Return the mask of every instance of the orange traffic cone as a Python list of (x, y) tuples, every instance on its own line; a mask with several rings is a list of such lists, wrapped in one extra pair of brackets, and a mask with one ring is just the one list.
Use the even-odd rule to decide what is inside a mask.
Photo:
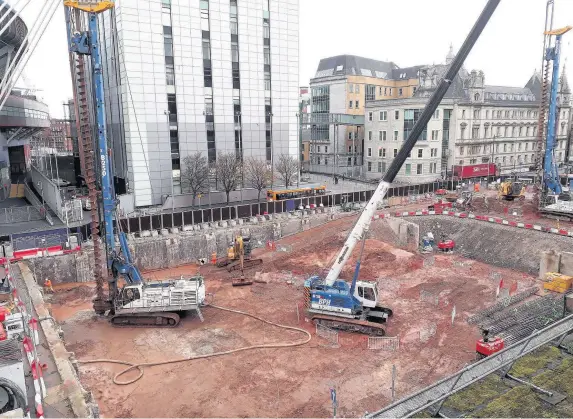
[(217, 256), (216, 252), (213, 252), (211, 256), (211, 262), (214, 266), (217, 262)]

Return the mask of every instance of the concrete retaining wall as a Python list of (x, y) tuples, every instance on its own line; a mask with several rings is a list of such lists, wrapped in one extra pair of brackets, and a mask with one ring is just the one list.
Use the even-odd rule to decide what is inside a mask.
[[(264, 247), (268, 241), (273, 240), (321, 225), (331, 220), (349, 215), (344, 213), (316, 213), (309, 212), (295, 216), (282, 214), (271, 217), (254, 219), (251, 223), (229, 227), (219, 227), (202, 225), (200, 230), (196, 230), (152, 237), (138, 238), (130, 237), (129, 244), (137, 267), (142, 270), (162, 269), (195, 262), (199, 259), (204, 258), (210, 261), (212, 253), (216, 251), (219, 257), (226, 255), (228, 246), (235, 236), (239, 234), (251, 237), (254, 248)], [(65, 255), (32, 259), (26, 261), (30, 269), (40, 281), (50, 277), (53, 283), (86, 282), (93, 281), (94, 264), (93, 255), (93, 247), (85, 246), (81, 252)]]
[(568, 237), (549, 234), (533, 230), (527, 230), (496, 224), (487, 224), (481, 221), (441, 216), (432, 216), (414, 217), (407, 219), (420, 227), (420, 236), (432, 231), (437, 241), (443, 233), (456, 242), (455, 251), (469, 258), (484, 262), (492, 265), (521, 271), (537, 275), (539, 271), (539, 263), (543, 251), (553, 250), (558, 251), (573, 251), (573, 240)]

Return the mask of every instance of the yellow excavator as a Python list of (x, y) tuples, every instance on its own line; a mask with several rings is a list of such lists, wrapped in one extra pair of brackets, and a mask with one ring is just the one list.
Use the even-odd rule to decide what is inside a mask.
[(498, 192), (498, 198), (503, 200), (512, 201), (517, 198), (521, 200), (525, 199), (525, 193), (526, 189), (525, 185), (521, 182), (516, 181), (511, 179), (507, 179), (499, 185)]
[(244, 269), (253, 267), (263, 263), (263, 259), (252, 259), (251, 256), (252, 248), (250, 238), (238, 235), (235, 238), (234, 242), (230, 244), (227, 253), (227, 257), (217, 261), (217, 267), (226, 267), (229, 272), (241, 269), (241, 275), (239, 279), (233, 282), (233, 286), (249, 285), (253, 282), (246, 281), (244, 277)]

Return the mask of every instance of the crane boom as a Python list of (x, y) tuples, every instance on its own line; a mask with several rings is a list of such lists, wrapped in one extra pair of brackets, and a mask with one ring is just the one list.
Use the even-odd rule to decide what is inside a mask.
[(430, 98), (419, 119), (413, 127), (412, 131), (397, 155), (394, 159), (374, 193), (364, 209), (327, 275), (324, 282), (331, 287), (336, 281), (355, 247), (369, 227), (379, 202), (384, 198), (388, 189), (415, 145), (434, 112), (440, 103), (469, 53), (499, 4), (501, 0), (489, 0), (465, 41), (436, 90)]

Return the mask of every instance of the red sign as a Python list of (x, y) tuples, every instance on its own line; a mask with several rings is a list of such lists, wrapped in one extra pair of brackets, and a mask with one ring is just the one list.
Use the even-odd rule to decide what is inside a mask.
[(458, 165), (453, 166), (453, 176), (459, 179), (481, 177), (494, 176), (498, 175), (498, 171), (496, 165), (492, 163), (487, 163), (481, 164), (462, 166)]

